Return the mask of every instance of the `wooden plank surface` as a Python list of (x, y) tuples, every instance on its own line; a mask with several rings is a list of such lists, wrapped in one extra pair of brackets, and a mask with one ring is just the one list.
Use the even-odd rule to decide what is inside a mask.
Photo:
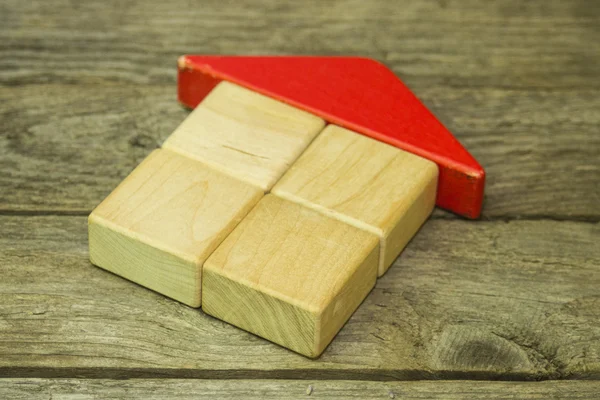
[(343, 328), (319, 360), (312, 361), (90, 265), (87, 257), (86, 217), (66, 216), (0, 216), (0, 262), (2, 273), (0, 285), (0, 375), (18, 377), (67, 377), (80, 376), (100, 378), (164, 377), (231, 378), (390, 379), (463, 378), (498, 379), (600, 378), (600, 271), (599, 224), (578, 222), (526, 221), (473, 223), (459, 220), (436, 220), (428, 222)]
[(69, 0), (33, 0), (25, 4), (17, 0), (5, 0), (2, 4), (2, 51), (8, 56), (1, 60), (3, 73), (0, 81), (16, 84), (59, 82), (72, 83), (113, 81), (139, 83), (171, 83), (177, 56), (184, 54), (286, 53), (291, 54), (358, 54), (378, 58), (388, 63), (410, 81), (432, 86), (539, 88), (598, 88), (600, 83), (593, 80), (599, 74), (593, 61), (598, 59), (598, 20), (600, 16), (600, 3), (586, 0), (536, 0), (525, 3), (518, 0), (482, 2), (475, 0), (408, 0), (399, 5), (394, 0), (309, 0), (302, 3), (267, 0), (230, 4), (225, 8), (220, 0), (209, 0), (195, 6), (184, 0), (174, 0), (170, 2), (132, 0), (125, 2), (109, 0), (102, 3), (80, 2), (75, 8)]
[[(319, 381), (152, 381), (0, 380), (0, 397), (45, 398), (61, 394), (109, 392), (115, 399), (153, 392), (187, 396), (186, 388), (209, 396), (254, 393), (254, 397), (292, 398), (313, 384), (313, 397), (388, 398), (391, 389), (397, 398), (592, 397), (599, 392), (596, 382), (502, 383), (449, 382), (409, 383), (328, 381), (336, 379), (600, 379), (600, 255), (599, 251), (600, 155), (600, 2), (585, 0), (485, 1), (427, 0), (391, 1), (332, 0), (232, 2), (209, 0), (194, 8), (185, 0), (74, 2), (63, 0), (2, 1), (0, 9), (0, 376), (121, 378), (152, 377), (311, 379)], [(364, 55), (384, 61), (403, 79), (484, 166), (489, 174), (482, 222), (465, 222), (438, 210), (383, 278), (319, 360), (311, 361), (92, 266), (88, 260), (85, 216), (148, 154), (176, 128), (189, 113), (175, 102), (176, 57), (185, 53)]]
[(159, 399), (194, 400), (206, 398), (211, 399), (276, 399), (280, 400), (303, 399), (350, 399), (373, 400), (408, 399), (481, 400), (520, 399), (570, 400), (575, 399), (593, 399), (600, 391), (600, 382), (588, 381), (514, 382), (451, 381), (419, 382), (328, 381), (258, 380), (200, 380), (178, 379), (91, 380), (79, 379), (0, 379), (0, 396), (14, 400), (77, 400), (101, 398), (106, 399)]
[[(598, 220), (600, 172), (598, 166), (600, 109), (600, 30), (600, 3), (584, 0), (508, 1), (496, 2), (432, 0), (403, 2), (400, 8), (395, 1), (312, 1), (308, 4), (263, 0), (257, 4), (222, 7), (221, 1), (205, 1), (201, 7), (190, 7), (187, 1), (80, 2), (77, 6), (62, 0), (24, 2), (9, 0), (0, 5), (0, 117), (3, 121), (0, 148), (0, 181), (0, 211), (11, 213), (88, 213), (148, 152), (169, 135), (188, 113), (175, 103), (176, 56), (185, 53), (355, 54), (375, 57), (391, 66), (482, 163), (489, 173), (484, 219), (516, 218)], [(41, 179), (39, 170), (48, 172)]]

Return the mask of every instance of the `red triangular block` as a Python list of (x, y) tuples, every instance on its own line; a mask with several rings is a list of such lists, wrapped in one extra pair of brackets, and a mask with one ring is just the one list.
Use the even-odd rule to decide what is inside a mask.
[(189, 107), (195, 107), (222, 79), (235, 83), (315, 114), (330, 122), (390, 144), (428, 159), (437, 163), (440, 170), (437, 205), (469, 218), (477, 218), (481, 211), (485, 180), (485, 171), (470, 154), (401, 81), (384, 65), (371, 59), (351, 57), (203, 56), (192, 55), (180, 57), (178, 91), (180, 102)]

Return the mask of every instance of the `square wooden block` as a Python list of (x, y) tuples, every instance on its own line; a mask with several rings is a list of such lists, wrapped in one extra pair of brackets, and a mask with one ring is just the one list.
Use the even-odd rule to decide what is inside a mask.
[(205, 163), (212, 167), (260, 188), (267, 192), (304, 150), (325, 125), (324, 120), (306, 112), (226, 81), (219, 83), (163, 144), (163, 148), (172, 150)]
[(204, 262), (213, 251), (244, 217), (263, 195), (261, 190), (211, 169), (200, 163), (167, 150), (154, 150), (91, 214), (88, 220), (90, 257), (92, 263), (121, 276), (193, 307), (199, 307), (201, 298), (201, 269)]
[(381, 142), (334, 125), (329, 125), (315, 140), (272, 190), (274, 194), (314, 209), (357, 227), (373, 233), (381, 238), (379, 276), (383, 275), (431, 213), (435, 204), (438, 175), (438, 168), (435, 163)]
[(377, 236), (300, 205), (268, 194), (258, 204), (205, 262), (202, 294), (203, 310), (209, 314), (309, 357), (318, 357), (374, 286), (376, 280), (379, 252)]

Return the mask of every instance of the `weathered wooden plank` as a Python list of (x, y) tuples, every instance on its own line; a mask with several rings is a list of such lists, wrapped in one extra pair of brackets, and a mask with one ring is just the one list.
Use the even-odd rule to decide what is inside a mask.
[(507, 379), (600, 378), (600, 269), (600, 224), (556, 221), (470, 222), (458, 220), (430, 220), (363, 303), (320, 359), (314, 362), (92, 266), (88, 260), (85, 217), (53, 216), (38, 217), (4, 216), (0, 218), (0, 264), (3, 270), (0, 285), (0, 375), (16, 377), (85, 377), (110, 378), (171, 376), (205, 378), (370, 379), (479, 378)]
[(461, 381), (409, 382), (338, 381), (264, 380), (202, 380), (180, 379), (91, 380), (79, 379), (0, 379), (0, 397), (15, 400), (35, 400), (90, 399), (99, 396), (103, 399), (159, 399), (196, 400), (200, 398), (219, 399), (279, 399), (283, 400), (296, 399), (351, 399), (374, 400), (395, 399), (493, 400), (508, 399), (594, 399), (600, 391), (600, 382), (592, 381), (502, 382)]
[(175, 86), (147, 87), (115, 85), (88, 88), (72, 85), (33, 85), (20, 88), (3, 88), (0, 92), (0, 118), (3, 122), (3, 130), (0, 136), (0, 200), (0, 208), (4, 210), (77, 212), (87, 214), (103, 199), (154, 149), (172, 132), (188, 113), (176, 104)]
[(600, 42), (600, 3), (585, 0), (509, 1), (504, 2), (411, 0), (399, 4), (390, 0), (358, 1), (354, 0), (287, 3), (271, 0), (225, 7), (216, 0), (192, 8), (186, 1), (79, 2), (76, 6), (65, 0), (23, 2), (10, 0), (0, 4), (0, 116), (3, 122), (0, 144), (0, 210), (5, 212), (40, 213), (88, 213), (148, 152), (171, 133), (187, 113), (175, 104), (175, 59), (182, 53), (244, 53), (357, 54), (374, 57), (389, 64), (483, 164), (489, 174), (484, 218), (541, 218), (598, 220), (600, 174), (597, 158), (600, 148), (598, 127)]
[[(157, 147), (189, 113), (176, 104), (174, 81), (171, 86), (105, 84), (96, 86), (55, 84), (8, 87), (0, 90), (0, 118), (3, 122), (0, 145), (0, 210), (4, 212), (58, 212), (87, 214), (153, 149)], [(600, 141), (597, 128), (600, 123), (600, 98), (597, 91), (584, 89), (573, 91), (548, 90), (454, 89), (431, 87), (419, 93), (472, 153), (482, 162), (488, 173), (484, 218), (542, 218), (596, 220), (600, 217), (600, 191), (600, 167), (598, 160)]]
[(358, 54), (377, 58), (388, 63), (411, 85), (539, 87), (598, 87), (599, 36), (600, 4), (586, 0), (555, 0), (522, 2), (518, 0), (487, 2), (478, 1), (422, 0), (403, 1), (401, 5), (392, 0), (360, 0), (289, 2), (270, 0), (224, 6), (217, 0), (204, 1), (200, 7), (184, 0), (162, 1), (130, 1), (80, 2), (75, 6), (67, 0), (21, 2), (17, 0), (3, 1), (0, 16), (0, 53), (0, 82), (9, 85), (54, 82), (74, 83), (107, 81), (126, 81), (144, 83), (170, 83), (174, 75), (174, 63), (177, 56), (186, 53), (220, 54), (225, 53)]

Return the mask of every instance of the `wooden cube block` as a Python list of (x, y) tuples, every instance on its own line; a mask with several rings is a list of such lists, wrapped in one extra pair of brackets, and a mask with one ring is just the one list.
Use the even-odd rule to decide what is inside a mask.
[(220, 82), (202, 102), (163, 144), (163, 148), (172, 150), (207, 164), (223, 172), (256, 186), (267, 192), (304, 150), (325, 125), (324, 120), (306, 112), (260, 94), (228, 82)]
[(309, 357), (316, 357), (321, 353), (373, 287), (376, 280), (379, 252), (377, 236), (295, 203), (267, 194), (205, 262), (202, 294), (203, 310), (209, 314)]
[(272, 190), (274, 194), (314, 209), (377, 235), (381, 238), (380, 248), (379, 275), (383, 275), (430, 214), (435, 204), (438, 175), (438, 169), (435, 163), (375, 140), (340, 127), (329, 125), (315, 140)]
[(193, 307), (199, 307), (201, 298), (201, 268), (206, 259), (263, 195), (261, 190), (211, 169), (200, 163), (168, 150), (154, 150), (89, 216), (89, 242), (91, 263)]

